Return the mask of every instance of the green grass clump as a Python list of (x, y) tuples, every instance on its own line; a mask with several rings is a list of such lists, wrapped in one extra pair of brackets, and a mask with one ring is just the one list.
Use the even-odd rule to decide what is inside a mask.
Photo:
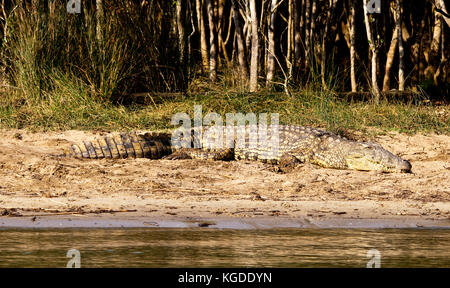
[(174, 128), (170, 123), (172, 116), (179, 112), (188, 113), (193, 120), (194, 105), (202, 105), (203, 115), (213, 111), (220, 114), (225, 121), (227, 113), (279, 113), (280, 123), (320, 127), (339, 133), (348, 129), (362, 131), (372, 128), (380, 133), (388, 131), (395, 131), (408, 133), (427, 132), (450, 134), (450, 122), (448, 116), (439, 117), (432, 106), (418, 106), (402, 103), (387, 103), (383, 102), (378, 105), (362, 102), (350, 103), (323, 92), (304, 91), (294, 93), (290, 96), (279, 92), (262, 91), (258, 93), (237, 93), (233, 92), (188, 94), (180, 99), (166, 99), (149, 106), (139, 105), (115, 105), (92, 96), (90, 87), (79, 81), (60, 75), (51, 79), (54, 88), (51, 93), (45, 95), (45, 99), (36, 103), (26, 101), (13, 91), (0, 99), (0, 127), (27, 128), (42, 130), (91, 129), (113, 130), (152, 129), (167, 129)]

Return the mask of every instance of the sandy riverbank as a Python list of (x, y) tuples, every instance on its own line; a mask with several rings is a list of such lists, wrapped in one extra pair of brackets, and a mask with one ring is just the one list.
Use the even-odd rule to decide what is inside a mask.
[(48, 226), (70, 226), (74, 223), (92, 223), (104, 223), (104, 228), (113, 225), (134, 226), (141, 222), (143, 228), (153, 221), (159, 227), (175, 227), (180, 224), (225, 228), (317, 227), (428, 227), (450, 227), (450, 135), (408, 135), (393, 133), (373, 139), (389, 150), (410, 161), (413, 167), (413, 174), (390, 174), (317, 168), (312, 165), (304, 165), (289, 173), (275, 172), (272, 166), (254, 162), (210, 162), (195, 160), (181, 160), (177, 161), (140, 159), (98, 160), (61, 159), (51, 156), (59, 153), (72, 142), (94, 138), (102, 133), (77, 131), (34, 133), (22, 130), (2, 130), (0, 147), (0, 226), (40, 227), (44, 222)]

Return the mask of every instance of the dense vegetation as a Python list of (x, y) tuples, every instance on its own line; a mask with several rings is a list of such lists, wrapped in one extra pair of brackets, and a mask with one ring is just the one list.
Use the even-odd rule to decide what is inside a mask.
[[(333, 130), (346, 128), (357, 129), (373, 126), (388, 130), (449, 132), (449, 115), (447, 106), (433, 107), (434, 100), (447, 101), (449, 86), (448, 14), (444, 0), (415, 1), (381, 0), (380, 13), (364, 13), (366, 0), (330, 0), (326, 1), (294, 0), (208, 0), (148, 1), (112, 0), (81, 1), (81, 13), (67, 13), (67, 1), (0, 0), (0, 127), (34, 127), (47, 129), (88, 128), (120, 129), (169, 127), (172, 113), (183, 111), (192, 113), (194, 103), (203, 104), (205, 112), (279, 112), (281, 122), (327, 127)], [(349, 91), (366, 96), (366, 101), (349, 101)], [(392, 89), (403, 91), (393, 99), (383, 92)], [(147, 105), (136, 105), (142, 94)]]

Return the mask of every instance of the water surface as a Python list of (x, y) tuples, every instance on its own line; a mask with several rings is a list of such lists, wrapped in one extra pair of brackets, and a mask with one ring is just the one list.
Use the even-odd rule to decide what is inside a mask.
[(285, 229), (252, 230), (210, 229), (195, 228), (183, 229), (166, 229), (153, 228), (149, 229), (16, 229), (0, 230), (0, 267), (65, 267), (68, 261), (67, 250), (76, 249), (80, 252), (80, 267), (366, 267), (368, 260), (367, 251), (374, 248), (380, 252), (381, 267), (450, 267), (450, 229)]

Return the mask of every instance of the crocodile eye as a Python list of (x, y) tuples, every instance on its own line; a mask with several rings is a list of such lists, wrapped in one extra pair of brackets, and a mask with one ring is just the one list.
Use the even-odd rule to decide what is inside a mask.
[(358, 153), (354, 153), (350, 156), (355, 159), (362, 158), (365, 156), (361, 153), (357, 152)]

